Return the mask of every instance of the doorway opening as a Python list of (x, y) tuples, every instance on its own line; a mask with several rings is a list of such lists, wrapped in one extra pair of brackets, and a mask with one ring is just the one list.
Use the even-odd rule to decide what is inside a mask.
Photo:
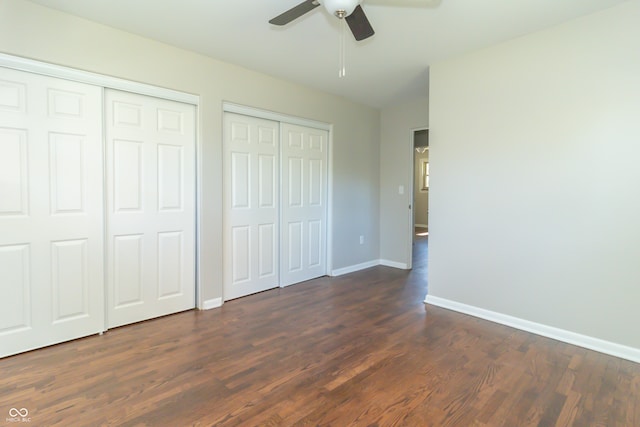
[(412, 183), (412, 195), (410, 227), (411, 256), (409, 257), (413, 265), (413, 253), (416, 249), (416, 239), (428, 239), (429, 225), (429, 133), (428, 128), (418, 128), (411, 131), (411, 136), (412, 140), (411, 145)]

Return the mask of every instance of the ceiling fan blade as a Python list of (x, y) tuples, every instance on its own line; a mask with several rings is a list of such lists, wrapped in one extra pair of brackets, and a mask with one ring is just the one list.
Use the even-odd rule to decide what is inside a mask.
[(354, 9), (353, 13), (345, 18), (356, 40), (359, 41), (363, 40), (374, 35), (375, 33), (364, 11), (360, 5), (359, 5)]
[(289, 23), (314, 9), (321, 4), (316, 0), (307, 0), (303, 2), (279, 15), (268, 22), (271, 24), (281, 26)]

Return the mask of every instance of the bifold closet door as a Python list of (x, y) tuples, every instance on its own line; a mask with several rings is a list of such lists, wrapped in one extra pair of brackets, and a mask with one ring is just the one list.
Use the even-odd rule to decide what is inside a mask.
[(279, 123), (272, 121), (231, 113), (224, 113), (224, 159), (223, 244), (224, 254), (223, 285), (224, 299), (227, 300), (273, 288), (278, 286), (279, 190), (278, 180), (279, 172)]
[(0, 67), (0, 357), (104, 331), (103, 210), (102, 88)]
[(281, 127), (282, 137), (282, 180), (280, 278), (280, 286), (286, 286), (326, 275), (327, 195), (328, 131), (283, 123)]
[(195, 194), (196, 160), (195, 147), (195, 106), (114, 90), (105, 90), (107, 206), (107, 269), (108, 327), (114, 327), (190, 309), (195, 307)]

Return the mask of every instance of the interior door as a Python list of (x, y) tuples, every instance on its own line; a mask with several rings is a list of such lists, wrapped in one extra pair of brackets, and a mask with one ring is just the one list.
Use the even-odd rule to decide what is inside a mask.
[(281, 244), (282, 248), (280, 256), (280, 285), (285, 286), (326, 275), (326, 262), (327, 170), (327, 151), (328, 131), (283, 123), (281, 127), (282, 135), (282, 163)]
[(105, 90), (107, 205), (107, 254), (108, 326), (114, 327), (185, 310), (195, 308), (195, 197), (196, 193), (195, 180), (195, 106), (186, 104), (114, 90)]
[(279, 187), (278, 183), (279, 165), (279, 124), (277, 122), (231, 113), (224, 113), (224, 175), (223, 242), (224, 254), (223, 283), (224, 299), (227, 300), (258, 292), (278, 286), (278, 248), (279, 226), (278, 221)]
[(0, 67), (0, 357), (104, 331), (103, 217), (102, 100), (101, 88)]

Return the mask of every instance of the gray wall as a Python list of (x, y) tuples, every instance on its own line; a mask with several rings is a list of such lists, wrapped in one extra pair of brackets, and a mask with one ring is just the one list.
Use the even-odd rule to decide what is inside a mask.
[[(380, 177), (380, 260), (407, 265), (411, 262), (410, 246), (412, 241), (412, 221), (408, 207), (412, 202), (412, 195), (410, 191), (410, 184), (414, 178), (412, 173), (413, 157), (413, 129), (428, 127), (429, 99), (425, 95), (409, 102), (384, 108), (381, 114)], [(401, 185), (405, 188), (404, 194), (399, 194), (397, 188)]]
[[(201, 256), (202, 300), (221, 297), (222, 241), (222, 100), (333, 124), (333, 235), (333, 269), (340, 268), (377, 259), (379, 250), (379, 154), (380, 114), (378, 110), (353, 103), (344, 99), (271, 77), (55, 11), (21, 0), (4, 1), (0, 2), (0, 52), (118, 77), (200, 95), (199, 130), (202, 149), (202, 251)], [(359, 244), (359, 235), (367, 236), (364, 246)]]
[(640, 166), (640, 2), (633, 1), (541, 32), (433, 65), (430, 74), (430, 141), (431, 179), (429, 295), (640, 349), (640, 310), (638, 306), (640, 299)]

